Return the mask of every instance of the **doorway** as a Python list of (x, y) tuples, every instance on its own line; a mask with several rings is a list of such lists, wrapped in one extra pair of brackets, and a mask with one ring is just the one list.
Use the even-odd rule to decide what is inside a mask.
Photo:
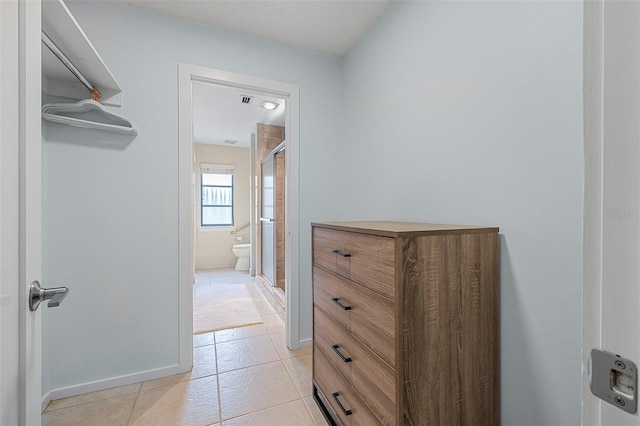
[(298, 158), (299, 148), (299, 88), (294, 85), (187, 64), (179, 64), (179, 71), (179, 252), (179, 287), (180, 369), (187, 372), (191, 367), (193, 356), (192, 340), (193, 326), (192, 320), (193, 312), (194, 251), (194, 214), (196, 202), (193, 189), (195, 179), (193, 171), (194, 148), (193, 141), (193, 99), (192, 88), (194, 83), (208, 83), (244, 90), (248, 92), (285, 99), (287, 105), (285, 119), (288, 136), (285, 145), (289, 159), (286, 170), (285, 189), (286, 198), (285, 207), (287, 219), (284, 231), (285, 241), (285, 272), (287, 279), (285, 330), (286, 345), (292, 350), (300, 347), (298, 324), (299, 230), (299, 207), (298, 192), (299, 170)]
[[(195, 278), (193, 308), (193, 334), (197, 335), (261, 323), (261, 315), (278, 312), (284, 317), (284, 300), (274, 298), (270, 288), (250, 274), (256, 257), (252, 258), (251, 247), (256, 244), (251, 231), (265, 222), (257, 222), (252, 216), (256, 178), (255, 174), (261, 165), (251, 163), (255, 156), (254, 134), (259, 135), (257, 147), (262, 148), (266, 133), (280, 135), (278, 142), (284, 140), (286, 99), (244, 89), (194, 80), (192, 84), (192, 120), (194, 155), (193, 165)], [(282, 168), (278, 172), (277, 189), (271, 183), (262, 193), (270, 193), (273, 197), (263, 197), (261, 212), (276, 212), (282, 217), (283, 205), (275, 206), (275, 192), (278, 188), (278, 201), (284, 200), (284, 178)], [(257, 307), (263, 305), (264, 295), (273, 307), (266, 311)], [(252, 294), (261, 289), (265, 293), (256, 299), (258, 306), (254, 306)], [(285, 237), (279, 228), (278, 243)], [(275, 260), (275, 246), (269, 252)], [(284, 252), (278, 258), (284, 265)], [(277, 223), (281, 229), (285, 222)]]

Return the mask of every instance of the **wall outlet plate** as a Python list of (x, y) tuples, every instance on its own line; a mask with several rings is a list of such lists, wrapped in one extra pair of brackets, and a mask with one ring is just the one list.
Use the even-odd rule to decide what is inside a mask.
[(637, 410), (637, 381), (638, 373), (637, 368), (634, 362), (613, 353), (592, 349), (589, 361), (589, 376), (591, 392), (596, 396), (605, 401), (629, 413), (634, 414)]

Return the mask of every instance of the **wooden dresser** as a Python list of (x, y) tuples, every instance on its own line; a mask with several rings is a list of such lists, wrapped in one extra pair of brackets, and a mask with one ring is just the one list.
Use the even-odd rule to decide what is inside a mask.
[(499, 425), (499, 333), (498, 228), (392, 222), (334, 222), (312, 224), (313, 240), (313, 286), (314, 316), (313, 377), (314, 397), (322, 410), (335, 424), (354, 425)]

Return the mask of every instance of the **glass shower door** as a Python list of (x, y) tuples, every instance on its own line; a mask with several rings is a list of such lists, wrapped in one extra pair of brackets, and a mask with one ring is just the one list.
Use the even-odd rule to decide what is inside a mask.
[(261, 171), (262, 181), (262, 202), (260, 222), (261, 226), (261, 253), (262, 275), (266, 279), (273, 285), (275, 281), (274, 277), (275, 263), (275, 182), (274, 157), (272, 156), (262, 163)]

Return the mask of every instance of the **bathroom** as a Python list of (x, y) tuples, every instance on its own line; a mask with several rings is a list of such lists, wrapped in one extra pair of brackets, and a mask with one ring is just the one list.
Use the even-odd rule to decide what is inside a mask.
[[(196, 276), (204, 271), (213, 274), (233, 270), (236, 274), (256, 276), (267, 296), (284, 309), (285, 267), (284, 198), (285, 186), (284, 100), (273, 99), (210, 83), (193, 83), (194, 195), (194, 266)], [(262, 178), (270, 163), (272, 174)]]
[[(238, 259), (233, 252), (233, 245), (250, 244), (250, 148), (242, 147), (225, 146), (203, 143), (194, 143), (196, 179), (195, 177), (196, 202), (201, 205), (195, 207), (196, 220), (195, 257), (195, 266), (196, 270), (208, 269), (235, 268)], [(209, 213), (216, 208), (203, 206), (199, 201), (214, 197), (206, 197), (207, 193), (213, 191), (214, 186), (207, 186), (208, 183), (232, 183), (232, 188), (219, 190), (229, 193), (233, 200), (232, 206), (217, 208), (222, 211), (217, 215)], [(246, 256), (239, 266), (243, 270), (249, 271), (249, 249), (246, 248)], [(211, 177), (219, 175), (219, 181)], [(213, 225), (213, 223), (224, 223), (219, 225)]]

